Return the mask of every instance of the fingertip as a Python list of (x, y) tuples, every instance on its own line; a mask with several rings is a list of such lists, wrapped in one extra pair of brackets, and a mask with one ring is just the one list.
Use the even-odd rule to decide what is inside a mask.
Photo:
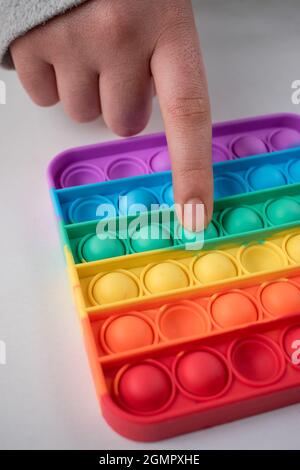
[(201, 232), (205, 230), (209, 224), (211, 220), (212, 216), (210, 209), (208, 208), (209, 204), (205, 204), (200, 197), (193, 197), (185, 202), (184, 204), (179, 204), (175, 202), (176, 213), (181, 225), (185, 227), (188, 231), (193, 232)]
[(123, 137), (131, 137), (137, 134), (138, 134), (144, 130), (148, 122), (149, 118), (146, 119), (141, 121), (137, 123), (130, 122), (130, 120), (131, 119), (118, 121), (119, 120), (111, 120), (111, 121), (107, 119), (106, 122), (107, 126), (117, 135)]
[(100, 110), (96, 109), (93, 110), (93, 109), (81, 111), (75, 109), (71, 110), (65, 109), (66, 112), (73, 121), (80, 124), (89, 123), (94, 121), (99, 118), (100, 114)]
[(57, 93), (53, 93), (52, 95), (48, 93), (49, 94), (41, 95), (33, 95), (35, 96), (30, 95), (31, 100), (38, 106), (44, 108), (51, 107), (55, 105), (59, 102), (59, 98)]
[(212, 218), (214, 202), (213, 199), (213, 176), (212, 167), (209, 167), (205, 170), (192, 170), (183, 172), (178, 168), (174, 168), (173, 177), (174, 193), (175, 205), (178, 207), (177, 214), (180, 221), (189, 231), (198, 232), (204, 230), (209, 224)]

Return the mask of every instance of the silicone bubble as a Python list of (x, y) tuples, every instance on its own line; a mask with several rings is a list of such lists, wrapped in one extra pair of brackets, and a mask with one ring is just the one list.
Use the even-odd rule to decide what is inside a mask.
[(248, 174), (248, 181), (251, 187), (255, 190), (261, 190), (269, 188), (282, 186), (286, 184), (286, 179), (283, 173), (275, 165), (268, 164), (252, 169)]
[(291, 198), (281, 198), (273, 201), (268, 204), (266, 208), (266, 212), (268, 217), (270, 221), (273, 225), (278, 225), (290, 223), (300, 221), (300, 203), (295, 200)]
[(271, 271), (280, 269), (286, 265), (286, 261), (283, 255), (279, 249), (274, 245), (268, 242), (263, 243), (246, 247), (242, 247), (239, 255), (240, 261), (244, 269), (248, 273), (255, 273), (265, 271)]
[[(91, 262), (103, 259), (114, 258), (112, 257), (122, 256), (126, 254), (126, 248), (124, 243), (120, 240), (114, 236), (114, 238), (109, 238), (102, 240), (96, 235), (88, 235), (81, 240), (79, 244), (79, 256), (82, 261)], [(110, 235), (113, 237), (114, 234)]]
[(270, 140), (273, 147), (277, 150), (282, 150), (290, 148), (299, 146), (300, 144), (300, 134), (296, 130), (290, 129), (283, 129), (278, 131), (277, 131), (272, 135)]
[(295, 325), (284, 332), (282, 340), (282, 344), (287, 357), (288, 361), (296, 367), (300, 368), (300, 324)]
[(221, 222), (225, 231), (230, 235), (238, 234), (252, 231), (261, 229), (264, 227), (264, 223), (262, 219), (257, 211), (251, 208), (247, 207), (238, 207), (224, 211), (221, 217)]
[(223, 393), (228, 386), (230, 378), (230, 374), (224, 359), (216, 352), (207, 348), (202, 350), (187, 353), (182, 355), (177, 359), (176, 370), (176, 377), (180, 387), (189, 394), (199, 399), (209, 399), (214, 398)]
[(238, 274), (238, 269), (233, 259), (229, 256), (220, 251), (216, 251), (205, 254), (201, 256), (195, 261), (194, 266), (194, 274), (197, 280), (204, 284), (208, 284), (230, 278), (235, 278)]
[(214, 238), (218, 238), (219, 234), (218, 230), (214, 222), (212, 221), (205, 230), (204, 232), (204, 236), (205, 240), (214, 239)]
[(108, 212), (111, 217), (116, 210), (110, 201), (106, 198), (101, 196), (90, 196), (92, 197), (81, 198), (77, 199), (70, 205), (68, 213), (70, 221), (73, 223), (78, 223), (95, 220), (101, 220), (108, 216)]
[(143, 226), (132, 234), (130, 242), (132, 248), (136, 253), (167, 248), (173, 246), (173, 240), (171, 235), (169, 231), (160, 224), (154, 224), (150, 225)]
[(169, 155), (167, 149), (166, 149), (157, 153), (151, 158), (150, 162), (150, 166), (153, 172), (160, 172), (169, 171), (171, 168), (171, 163)]
[(232, 144), (232, 149), (234, 154), (239, 158), (251, 156), (268, 152), (268, 148), (264, 141), (257, 137), (252, 135), (240, 137)]
[(177, 227), (176, 231), (178, 239), (181, 243), (188, 243), (203, 242), (204, 238), (204, 233), (202, 232), (192, 232), (184, 228), (180, 223)]
[(215, 178), (214, 187), (214, 195), (215, 199), (219, 199), (247, 192), (247, 188), (243, 180), (238, 177), (234, 175), (228, 175)]
[(188, 275), (184, 268), (179, 265), (175, 262), (163, 262), (146, 269), (144, 276), (144, 281), (146, 289), (151, 293), (154, 294), (170, 291), (187, 287), (189, 286), (190, 282)]
[(200, 306), (195, 303), (188, 301), (181, 301), (183, 302), (173, 305), (169, 305), (162, 308), (158, 316), (157, 320), (161, 336), (165, 339), (170, 340), (174, 340), (180, 338), (194, 336), (200, 336), (206, 334), (210, 329), (210, 322), (206, 311)]
[(222, 147), (214, 145), (212, 147), (212, 154), (213, 162), (216, 163), (222, 162), (230, 159), (228, 154), (226, 150)]
[(263, 307), (273, 316), (282, 316), (296, 313), (300, 313), (300, 289), (295, 285), (290, 282), (278, 281), (269, 284), (262, 289), (260, 296)]
[(122, 301), (132, 298), (138, 297), (140, 292), (138, 284), (134, 276), (129, 274), (128, 272), (116, 271), (96, 276), (92, 281), (89, 288), (90, 297), (94, 304), (104, 304)]
[(156, 413), (162, 411), (170, 402), (174, 394), (172, 380), (168, 371), (159, 364), (153, 361), (151, 361), (131, 366), (121, 372), (117, 378), (116, 391), (118, 397), (122, 405), (129, 410), (138, 414), (143, 414)]
[(149, 322), (146, 318), (138, 314), (129, 314), (114, 318), (110, 318), (105, 322), (101, 331), (101, 335), (102, 343), (109, 352), (118, 353), (152, 345), (155, 339), (154, 331)]
[(122, 159), (117, 159), (108, 166), (107, 171), (108, 178), (111, 180), (114, 180), (131, 177), (147, 174), (148, 172), (147, 166), (145, 165), (143, 161), (132, 158), (120, 158)]
[(292, 260), (297, 263), (300, 263), (300, 234), (297, 234), (292, 236), (287, 239), (285, 247), (288, 254), (291, 259)]
[(102, 170), (96, 166), (89, 164), (85, 164), (80, 162), (71, 165), (66, 168), (63, 172), (60, 179), (60, 184), (62, 188), (84, 185), (92, 184), (105, 181), (105, 176)]
[(174, 201), (173, 186), (170, 184), (163, 189), (162, 199), (163, 198), (164, 203), (165, 203), (170, 207), (172, 207), (174, 205)]
[(237, 291), (213, 296), (210, 308), (211, 313), (214, 320), (217, 325), (222, 328), (231, 328), (233, 327), (256, 322), (259, 317), (258, 309), (254, 301), (244, 293)]
[(194, 233), (196, 232), (191, 232), (180, 225), (178, 225), (177, 231), (177, 235), (179, 240), (184, 243), (194, 243), (198, 241), (203, 243), (203, 238), (204, 236), (204, 240), (214, 239), (219, 237), (219, 233), (217, 228), (214, 222), (212, 221), (204, 231), (204, 235), (203, 232)]
[(150, 191), (141, 187), (136, 189), (132, 190), (127, 193), (120, 196), (119, 203), (119, 210), (120, 214), (125, 215), (135, 215), (138, 213), (146, 211), (156, 210), (159, 208), (151, 206), (158, 205), (158, 201), (154, 194)]
[(300, 182), (300, 159), (298, 159), (290, 164), (289, 168), (289, 172), (291, 179), (292, 177), (293, 182), (298, 183)]
[(230, 350), (230, 358), (234, 370), (239, 379), (251, 385), (258, 386), (267, 385), (276, 381), (282, 375), (285, 366), (284, 359), (279, 348), (273, 341), (266, 337), (259, 335), (255, 335), (245, 339), (239, 340), (234, 343)]

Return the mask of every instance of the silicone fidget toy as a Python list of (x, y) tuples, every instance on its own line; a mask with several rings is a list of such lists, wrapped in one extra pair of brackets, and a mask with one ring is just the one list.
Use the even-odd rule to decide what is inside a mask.
[(164, 134), (135, 138), (66, 151), (53, 159), (48, 172), (51, 195), (57, 219), (69, 275), (102, 414), (113, 429), (131, 439), (145, 441), (157, 440), (237, 419), (300, 401), (300, 116), (279, 114), (218, 124), (213, 127), (213, 145), (215, 196), (213, 220), (203, 234), (191, 234), (180, 226), (175, 213), (169, 158)]

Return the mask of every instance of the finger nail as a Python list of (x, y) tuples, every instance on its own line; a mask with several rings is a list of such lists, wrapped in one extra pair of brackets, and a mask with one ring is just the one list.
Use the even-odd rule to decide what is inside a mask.
[(182, 225), (188, 230), (192, 232), (202, 232), (205, 228), (205, 207), (202, 201), (197, 198), (193, 198), (188, 201), (184, 205), (183, 210), (183, 214)]

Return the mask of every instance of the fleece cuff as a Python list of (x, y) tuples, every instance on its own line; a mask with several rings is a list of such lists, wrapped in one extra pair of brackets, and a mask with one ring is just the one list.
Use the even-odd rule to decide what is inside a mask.
[(17, 38), (23, 35), (37, 26), (43, 24), (54, 17), (65, 13), (70, 9), (83, 3), (88, 0), (0, 0), (0, 64), (11, 69), (13, 65), (9, 50), (11, 43)]

